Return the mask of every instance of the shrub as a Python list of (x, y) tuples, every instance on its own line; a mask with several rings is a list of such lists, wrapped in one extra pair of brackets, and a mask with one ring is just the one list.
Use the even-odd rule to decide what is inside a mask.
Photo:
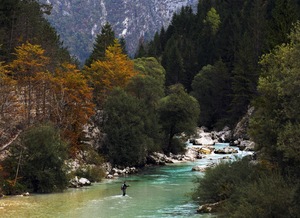
[(237, 187), (244, 182), (249, 180), (253, 175), (252, 167), (247, 160), (239, 160), (232, 162), (222, 162), (218, 165), (216, 167), (207, 169), (207, 170), (203, 178), (197, 179), (198, 185), (194, 192), (192, 196), (194, 200), (199, 201), (199, 203), (212, 203), (227, 199), (232, 195)]
[(14, 182), (9, 180), (8, 180), (4, 181), (4, 182), (2, 186), (2, 191), (3, 193), (1, 194), (8, 195), (16, 195), (24, 193), (26, 191), (26, 187), (23, 185), (17, 182), (15, 185)]
[(238, 187), (232, 197), (224, 204), (223, 208), (228, 217), (234, 217), (238, 218), (247, 217), (251, 218), (252, 217), (262, 218), (275, 217), (279, 218), (282, 217), (290, 217), (289, 212), (292, 200), (293, 186), (287, 181), (278, 173), (275, 172), (270, 174), (262, 175), (255, 181)]
[(220, 208), (220, 212), (226, 217), (236, 217), (240, 218), (247, 217), (260, 217), (264, 218), (271, 217), (294, 217), (290, 214), (298, 214), (297, 207), (298, 206), (292, 207), (293, 201), (297, 201), (297, 192), (295, 192), (295, 186), (290, 178), (283, 177), (273, 166), (271, 171), (268, 165), (262, 164), (253, 165), (246, 159), (233, 162), (222, 163), (215, 167), (207, 170), (203, 178), (199, 178), (197, 181), (198, 185), (193, 194), (193, 199), (197, 201), (201, 204), (206, 203), (213, 203), (222, 201), (222, 205)]
[[(28, 189), (33, 192), (47, 193), (55, 191), (61, 191), (67, 187), (67, 178), (64, 169), (64, 161), (67, 156), (66, 144), (61, 139), (57, 130), (50, 124), (40, 124), (40, 125), (30, 128), (23, 133), (20, 138), (20, 142), (12, 146), (11, 153), (4, 163), (7, 172), (11, 172), (10, 178), (18, 177), (18, 182), (23, 185)], [(15, 170), (19, 168), (19, 172)]]

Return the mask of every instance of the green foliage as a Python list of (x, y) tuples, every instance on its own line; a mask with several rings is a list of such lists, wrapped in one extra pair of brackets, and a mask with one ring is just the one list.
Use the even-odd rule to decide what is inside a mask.
[(292, 206), (290, 210), (293, 217), (299, 217), (300, 215), (300, 209), (299, 205), (300, 199), (300, 183), (298, 182), (299, 183), (295, 185), (295, 192), (293, 194)]
[(22, 184), (18, 182), (15, 183), (11, 181), (7, 180), (5, 180), (2, 184), (1, 182), (2, 191), (3, 193), (1, 194), (8, 195), (19, 195), (27, 191), (27, 187)]
[(192, 85), (193, 90), (194, 90), (191, 94), (198, 100), (201, 107), (201, 112), (199, 122), (200, 126), (205, 126), (210, 128), (215, 127), (223, 128), (224, 126), (218, 126), (218, 122), (221, 122), (221, 118), (225, 117), (226, 113), (229, 109), (228, 100), (230, 93), (230, 78), (227, 67), (225, 65), (222, 61), (218, 61), (214, 66), (210, 65), (205, 66), (194, 78)]
[(55, 67), (58, 63), (66, 61), (72, 61), (72, 60), (67, 50), (63, 46), (61, 41), (55, 30), (44, 17), (44, 14), (49, 13), (49, 7), (41, 4), (37, 0), (25, 1), (14, 0), (12, 1), (6, 1), (1, 4), (2, 10), (8, 10), (5, 12), (0, 13), (1, 22), (5, 22), (5, 25), (1, 25), (0, 30), (1, 34), (0, 43), (2, 47), (0, 55), (1, 60), (9, 61), (13, 58), (12, 54), (15, 47), (23, 43), (29, 42), (33, 44), (40, 44), (46, 51), (46, 55), (50, 57), (52, 67)]
[(245, 33), (243, 37), (244, 40), (240, 42), (240, 47), (241, 49), (237, 52), (234, 67), (232, 79), (232, 90), (233, 96), (230, 107), (229, 112), (231, 120), (230, 123), (232, 127), (246, 112), (251, 101), (256, 94), (257, 90), (256, 90), (259, 73), (258, 58), (256, 52), (251, 46), (248, 46), (252, 40), (249, 33)]
[(252, 165), (247, 159), (232, 162), (222, 163), (213, 168), (207, 170), (203, 178), (200, 178), (196, 181), (198, 185), (193, 194), (193, 199), (202, 203), (207, 203), (222, 202), (220, 210), (221, 216), (226, 217), (291, 217), (291, 210), (293, 203), (292, 203), (295, 191), (295, 185), (289, 178), (285, 178), (276, 170), (271, 171), (266, 168), (266, 165), (260, 164)]
[[(277, 162), (285, 169), (285, 165), (296, 166), (300, 163), (297, 157), (300, 154), (297, 142), (299, 135), (294, 128), (298, 128), (300, 121), (298, 110), (300, 103), (298, 95), (296, 95), (300, 87), (299, 78), (299, 73), (300, 65), (298, 59), (300, 51), (299, 40), (300, 36), (299, 32), (300, 26), (299, 21), (292, 32), (291, 36), (292, 42), (289, 44), (284, 44), (278, 47), (270, 53), (264, 56), (263, 57), (261, 62), (262, 66), (262, 72), (259, 81), (258, 89), (260, 96), (255, 100), (256, 111), (254, 116), (250, 123), (251, 125), (251, 134), (257, 143), (258, 149), (262, 150), (264, 155), (269, 157), (273, 161)], [(291, 161), (294, 164), (287, 164)]]
[(166, 86), (173, 85), (179, 83), (183, 84), (185, 88), (189, 91), (191, 90), (191, 82), (195, 74), (199, 69), (197, 61), (197, 47), (194, 42), (197, 38), (194, 33), (195, 17), (190, 7), (183, 7), (179, 14), (175, 14), (172, 19), (171, 23), (166, 32), (162, 28), (159, 36), (157, 34), (153, 41), (150, 42), (148, 47), (149, 52), (148, 56), (152, 55), (160, 59), (162, 64), (166, 70)]
[(12, 148), (11, 154), (5, 162), (4, 166), (7, 170), (7, 171), (12, 173), (11, 177), (13, 177), (15, 171), (16, 178), (20, 178), (17, 181), (28, 189), (34, 192), (46, 193), (63, 190), (66, 188), (67, 182), (66, 175), (64, 171), (64, 161), (67, 155), (66, 144), (61, 140), (58, 132), (51, 124), (42, 124), (37, 126), (36, 126), (29, 129), (22, 134), (20, 144), (16, 145)]
[(108, 151), (110, 160), (113, 164), (125, 166), (132, 166), (143, 165), (145, 162), (147, 147), (146, 148), (148, 138), (145, 131), (145, 124), (144, 122), (146, 109), (144, 104), (137, 98), (128, 94), (123, 89), (115, 89), (107, 100), (104, 107), (105, 119), (104, 129), (107, 134), (108, 142)]
[(128, 55), (126, 48), (126, 42), (124, 37), (122, 37), (119, 39), (122, 50), (122, 53)]
[(162, 57), (162, 64), (163, 66), (166, 70), (166, 86), (168, 86), (173, 85), (177, 83), (186, 84), (186, 80), (184, 71), (185, 71), (183, 63), (183, 59), (181, 55), (180, 51), (176, 43), (176, 41), (175, 36), (173, 40), (169, 40), (166, 46), (165, 51)]
[(165, 70), (162, 66), (155, 58), (151, 57), (146, 57), (148, 58), (140, 58), (132, 60), (134, 61), (134, 63), (135, 69), (144, 75), (150, 76), (158, 80), (159, 82), (164, 84), (165, 78)]
[(0, 56), (1, 60), (6, 60), (8, 57), (10, 52), (12, 52), (11, 48), (9, 48), (8, 44), (10, 43), (9, 34), (8, 34), (12, 27), (14, 19), (14, 13), (17, 9), (17, 7), (19, 0), (2, 0), (0, 6), (0, 43), (1, 47), (0, 52)]
[(155, 58), (142, 58), (140, 59), (135, 59), (134, 64), (135, 68), (139, 73), (132, 77), (125, 89), (126, 90), (118, 89), (114, 90), (112, 94), (108, 98), (105, 104), (104, 110), (105, 114), (105, 120), (104, 129), (107, 134), (107, 145), (108, 155), (113, 164), (126, 166), (127, 165), (143, 165), (145, 162), (147, 153), (149, 152), (161, 150), (162, 135), (161, 130), (161, 126), (159, 122), (159, 117), (157, 113), (157, 109), (159, 101), (164, 95), (164, 85), (165, 71)]
[[(278, 138), (278, 150), (282, 152), (283, 154), (283, 160), (288, 162), (294, 167), (298, 165), (293, 165), (299, 163), (300, 163), (300, 160), (299, 153), (294, 151), (300, 151), (300, 147), (299, 143), (300, 135), (298, 129), (299, 131), (300, 124), (293, 124), (289, 121), (283, 128), (283, 130), (279, 133)], [(299, 168), (300, 167), (295, 168), (298, 170)], [(291, 163), (293, 163), (295, 164), (291, 164)]]
[[(113, 45), (114, 43), (115, 38), (115, 34), (110, 24), (108, 23), (107, 23), (102, 27), (101, 32), (101, 34), (97, 35), (95, 41), (93, 48), (93, 50), (90, 56), (86, 61), (85, 65), (89, 67), (90, 67), (93, 62), (99, 60), (104, 60), (105, 56), (105, 52), (108, 47)], [(122, 47), (124, 53), (124, 47), (125, 49), (124, 41), (122, 41)]]
[(103, 157), (100, 156), (98, 152), (96, 152), (93, 148), (86, 146), (88, 147), (82, 149), (86, 152), (84, 152), (84, 157), (83, 157), (85, 161), (85, 163), (99, 166), (99, 165), (103, 164), (104, 160), (103, 161)]
[(165, 70), (158, 62), (155, 58), (147, 58), (135, 59), (134, 61), (135, 69), (140, 72), (137, 76), (133, 77), (127, 86), (126, 91), (139, 99), (146, 107), (145, 111), (144, 124), (145, 131), (148, 136), (147, 148), (149, 152), (154, 151), (161, 150), (161, 146), (160, 146), (162, 138), (161, 130), (161, 126), (159, 123), (159, 118), (157, 112), (157, 106), (159, 101), (164, 95)]
[[(144, 56), (153, 56), (160, 60), (166, 71), (166, 86), (178, 83), (182, 83), (188, 92), (203, 92), (191, 86), (198, 72), (208, 65), (214, 66), (221, 61), (226, 65), (227, 71), (227, 76), (219, 80), (225, 79), (220, 83), (229, 85), (226, 89), (219, 89), (219, 96), (226, 96), (222, 101), (222, 105), (227, 106), (221, 108), (227, 112), (216, 112), (217, 116), (212, 116), (216, 111), (210, 111), (209, 117), (205, 118), (205, 108), (203, 108), (203, 114), (201, 123), (204, 123), (210, 127), (218, 127), (224, 125), (234, 126), (246, 112), (249, 105), (257, 93), (257, 84), (260, 71), (258, 63), (260, 56), (271, 49), (279, 43), (284, 42), (288, 42), (287, 34), (295, 21), (299, 18), (299, 1), (293, 0), (257, 0), (219, 1), (199, 0), (196, 14), (190, 12), (190, 7), (183, 7), (181, 11), (173, 16), (172, 20), (166, 31), (163, 29), (158, 33), (154, 37), (147, 45), (143, 45), (143, 49)], [(218, 89), (215, 77), (206, 77), (207, 87), (211, 85), (211, 89)]]
[(213, 35), (215, 35), (217, 32), (221, 23), (219, 14), (217, 13), (216, 9), (212, 7), (207, 13), (207, 15), (204, 21), (204, 23), (208, 25), (211, 29)]
[(139, 98), (144, 100), (146, 104), (154, 108), (157, 104), (158, 100), (164, 96), (164, 92), (165, 72), (164, 68), (160, 65), (156, 59), (150, 57), (148, 58), (134, 59), (134, 67), (139, 73), (138, 75), (132, 78), (127, 87), (127, 90)]
[(199, 178), (197, 182), (198, 184), (193, 194), (193, 199), (202, 203), (212, 203), (217, 202), (228, 199), (232, 196), (238, 187), (252, 179), (255, 174), (254, 167), (249, 164), (248, 160), (238, 160), (233, 162), (222, 162), (215, 167), (207, 169), (203, 178)]
[(275, 0), (274, 7), (271, 12), (271, 17), (268, 28), (269, 33), (268, 38), (269, 36), (269, 42), (272, 46), (273, 47), (282, 43), (288, 42), (287, 41), (288, 35), (291, 30), (293, 23), (294, 23), (300, 18), (299, 13), (299, 4), (300, 3), (295, 0)]
[(228, 217), (239, 218), (243, 217), (246, 218), (256, 217), (260, 218), (275, 217), (291, 217), (290, 211), (292, 200), (293, 190), (294, 188), (290, 182), (285, 179), (278, 173), (273, 172), (266, 175), (260, 175), (254, 182), (246, 184), (244, 183), (237, 187), (237, 191), (233, 194), (234, 196), (226, 202), (223, 208)]
[(137, 50), (136, 55), (135, 53), (135, 58), (137, 58), (146, 57), (147, 55), (146, 48), (145, 50), (145, 45), (142, 43), (140, 43)]
[(159, 104), (158, 111), (165, 136), (165, 151), (172, 151), (172, 141), (175, 136), (180, 134), (184, 132), (188, 135), (193, 133), (197, 124), (200, 111), (198, 102), (195, 98), (186, 93), (182, 85), (176, 84), (178, 85), (171, 86), (169, 90), (170, 94), (160, 100)]

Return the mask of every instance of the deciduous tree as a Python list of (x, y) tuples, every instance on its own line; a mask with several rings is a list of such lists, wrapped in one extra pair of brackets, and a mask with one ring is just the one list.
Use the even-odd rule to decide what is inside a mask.
[(43, 124), (27, 129), (21, 136), (21, 140), (20, 144), (15, 144), (11, 148), (10, 156), (5, 161), (4, 166), (7, 170), (7, 171), (12, 173), (11, 177), (16, 178), (18, 183), (25, 185), (26, 189), (35, 192), (47, 193), (51, 192), (64, 190), (67, 186), (67, 180), (66, 173), (64, 170), (64, 162), (67, 157), (66, 143), (61, 138), (57, 129), (56, 130), (52, 124)]
[(8, 76), (9, 71), (7, 70), (7, 66), (0, 62), (0, 120), (0, 124), (1, 126), (9, 123), (14, 123), (14, 122), (21, 112), (21, 106), (18, 102), (18, 99), (16, 93), (16, 88), (17, 82)]
[(203, 67), (201, 71), (196, 75), (193, 81), (192, 86), (193, 90), (191, 94), (198, 100), (201, 107), (201, 112), (199, 121), (199, 125), (204, 126), (211, 128), (217, 127), (218, 128), (223, 128), (224, 123), (222, 123), (222, 119), (226, 114), (229, 107), (229, 97), (231, 92), (230, 85), (230, 76), (228, 70), (226, 66), (222, 61), (217, 61), (214, 66), (210, 65)]
[(188, 135), (192, 133), (197, 125), (198, 120), (200, 111), (198, 103), (196, 99), (185, 92), (183, 86), (179, 84), (170, 87), (170, 94), (160, 100), (158, 109), (160, 117), (161, 124), (162, 124), (165, 135), (165, 152), (176, 151), (175, 145), (173, 148), (173, 141), (174, 137), (184, 132)]
[(161, 132), (161, 126), (159, 123), (159, 119), (157, 111), (158, 103), (161, 98), (164, 97), (165, 70), (158, 62), (155, 58), (147, 58), (143, 58), (134, 60), (135, 69), (140, 73), (133, 77), (130, 81), (125, 90), (132, 95), (136, 97), (146, 106), (146, 110), (144, 112), (144, 124), (145, 132), (148, 136), (147, 149), (149, 151), (154, 151), (161, 150), (162, 135)]
[(298, 21), (289, 37), (292, 43), (280, 45), (270, 53), (263, 56), (261, 63), (262, 65), (262, 72), (259, 81), (258, 90), (260, 94), (255, 102), (256, 108), (255, 115), (251, 122), (251, 134), (254, 138), (258, 146), (257, 147), (265, 156), (265, 158), (280, 165), (284, 170), (295, 173), (299, 179), (300, 148), (297, 142), (300, 136), (296, 129), (299, 129), (300, 118), (298, 110), (300, 106), (300, 99), (298, 93), (300, 89), (300, 62), (298, 61), (300, 52), (300, 24)]
[(124, 88), (132, 77), (138, 73), (134, 70), (134, 66), (132, 61), (128, 59), (127, 55), (123, 54), (122, 49), (120, 45), (116, 39), (114, 44), (108, 47), (106, 51), (104, 60), (98, 60), (93, 62), (90, 67), (86, 67), (86, 73), (88, 76), (92, 86), (94, 89), (94, 97), (97, 105), (101, 105), (101, 104), (109, 94), (111, 90), (115, 87), (119, 87)]
[(38, 112), (36, 105), (37, 96), (39, 93), (36, 88), (36, 87), (39, 82), (37, 78), (41, 78), (41, 75), (46, 73), (46, 66), (50, 59), (44, 55), (45, 51), (40, 45), (34, 45), (30, 43), (26, 43), (16, 48), (16, 59), (9, 64), (9, 68), (11, 69), (13, 77), (15, 78), (18, 83), (18, 92), (22, 97), (19, 99), (24, 106), (24, 117), (28, 125), (29, 124), (33, 123), (33, 119)]
[(50, 117), (51, 121), (58, 125), (63, 132), (66, 139), (68, 139), (71, 145), (78, 145), (78, 140), (80, 135), (84, 124), (86, 124), (91, 115), (93, 115), (94, 111), (94, 105), (92, 102), (92, 89), (88, 85), (87, 81), (84, 77), (82, 73), (77, 69), (75, 65), (70, 64), (66, 63), (56, 70), (55, 75), (52, 79), (51, 84), (51, 109), (50, 111), (51, 115)]
[(144, 164), (147, 151), (147, 144), (148, 138), (145, 131), (145, 123), (144, 121), (146, 108), (142, 101), (133, 96), (128, 94), (123, 90), (119, 88), (116, 88), (107, 99), (104, 109), (105, 115), (105, 121), (104, 128), (108, 138), (108, 151), (110, 160), (112, 163), (124, 166), (136, 166)]

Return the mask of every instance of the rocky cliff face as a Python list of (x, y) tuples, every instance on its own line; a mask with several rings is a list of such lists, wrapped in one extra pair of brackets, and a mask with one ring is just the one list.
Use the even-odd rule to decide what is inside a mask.
[(141, 40), (152, 38), (155, 32), (160, 30), (162, 26), (167, 26), (170, 22), (173, 14), (182, 8), (182, 6), (190, 5), (196, 10), (198, 0), (39, 0), (43, 3), (51, 4), (53, 8), (50, 16), (46, 17), (56, 29), (65, 45), (69, 48), (70, 52), (78, 58), (82, 63), (88, 57), (92, 49), (94, 39), (97, 34), (101, 32), (102, 27), (107, 21), (111, 24), (115, 33), (118, 38), (124, 36), (129, 54), (133, 55), (137, 49), (138, 43)]

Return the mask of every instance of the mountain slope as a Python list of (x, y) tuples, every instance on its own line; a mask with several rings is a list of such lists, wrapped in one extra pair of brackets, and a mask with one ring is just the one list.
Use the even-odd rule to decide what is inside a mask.
[(126, 41), (128, 51), (130, 55), (134, 54), (137, 48), (139, 40), (148, 39), (152, 37), (156, 31), (160, 30), (162, 26), (166, 26), (170, 23), (173, 13), (177, 12), (183, 6), (190, 5), (195, 9), (198, 2), (197, 0), (83, 0), (40, 0), (41, 3), (51, 4), (53, 8), (50, 16), (46, 17), (55, 28), (60, 35), (64, 45), (68, 47), (70, 52), (78, 58), (82, 63), (88, 57), (92, 49), (95, 36), (101, 31), (101, 27), (107, 22), (111, 24), (115, 33), (118, 38), (123, 36)]

